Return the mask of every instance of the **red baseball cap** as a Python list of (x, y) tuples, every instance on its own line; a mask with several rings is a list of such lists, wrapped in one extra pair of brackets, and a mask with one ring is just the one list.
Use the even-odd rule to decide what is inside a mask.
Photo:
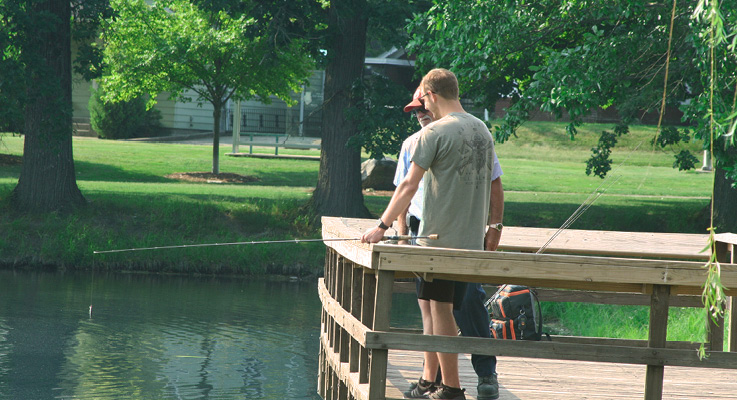
[(422, 96), (421, 88), (419, 86), (414, 93), (412, 101), (404, 107), (404, 112), (410, 112), (418, 108), (424, 108), (424, 106), (421, 102), (420, 99)]

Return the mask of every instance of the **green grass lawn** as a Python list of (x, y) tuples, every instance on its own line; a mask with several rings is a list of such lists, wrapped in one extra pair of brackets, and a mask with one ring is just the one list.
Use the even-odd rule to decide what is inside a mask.
[[(244, 184), (189, 183), (165, 177), (176, 172), (205, 172), (211, 169), (211, 146), (153, 143), (74, 138), (74, 152), (78, 186), (91, 204), (74, 214), (16, 215), (8, 205), (8, 198), (19, 177), (20, 166), (0, 166), (0, 230), (7, 234), (0, 236), (0, 263), (6, 266), (46, 265), (67, 268), (203, 273), (258, 273), (315, 274), (321, 272), (325, 246), (319, 243), (210, 247), (94, 255), (96, 250), (188, 244), (319, 237), (319, 230), (308, 225), (308, 217), (300, 211), (317, 182), (319, 162), (304, 160), (236, 158), (226, 156), (231, 147), (221, 146), (220, 171), (256, 177), (255, 182)], [(614, 150), (612, 177), (606, 180), (585, 175), (585, 162), (601, 131), (613, 126), (590, 124), (580, 127), (576, 140), (570, 141), (562, 123), (536, 122), (525, 124), (516, 138), (495, 146), (504, 171), (505, 225), (539, 227), (558, 227), (595, 191), (603, 193), (571, 229), (705, 233), (713, 177), (710, 173), (682, 172), (672, 169), (673, 153), (651, 148), (654, 127), (634, 126)], [(564, 326), (567, 333), (605, 337), (600, 324), (587, 323), (595, 315), (605, 314), (613, 320), (603, 329), (611, 332), (614, 325), (619, 328), (607, 336), (644, 338), (642, 310), (588, 305), (557, 309), (558, 305), (548, 304), (546, 314), (553, 327)], [(703, 340), (704, 318), (700, 310), (678, 311), (669, 334), (670, 340)], [(4, 134), (0, 140), (0, 154), (22, 155), (23, 139)], [(377, 216), (387, 205), (389, 196), (365, 196), (366, 206)], [(279, 149), (280, 154), (319, 155), (319, 151)], [(253, 148), (257, 152), (273, 155), (273, 148)], [(700, 157), (700, 145), (688, 144), (690, 149)]]
[[(91, 250), (191, 243), (286, 238), (302, 235), (317, 237), (319, 232), (307, 226), (307, 218), (298, 211), (316, 185), (319, 163), (307, 160), (242, 158), (227, 157), (230, 147), (221, 146), (221, 171), (251, 176), (258, 180), (247, 184), (190, 183), (167, 178), (172, 172), (208, 172), (211, 167), (211, 146), (98, 140), (89, 138), (74, 138), (75, 164), (78, 184), (91, 206), (73, 216), (33, 217), (12, 216), (6, 204), (2, 224), (18, 234), (18, 240), (32, 247), (19, 246), (5, 240), (4, 260), (33, 260), (44, 263), (62, 262), (70, 267), (87, 268), (99, 262), (110, 263), (114, 256), (90, 256)], [(704, 232), (708, 223), (705, 212), (712, 183), (711, 174), (677, 171), (670, 167), (672, 154), (652, 150), (649, 141), (655, 131), (650, 127), (635, 127), (622, 141), (622, 147), (613, 158), (628, 158), (606, 180), (584, 175), (584, 162), (599, 131), (610, 126), (593, 124), (581, 126), (577, 140), (570, 141), (560, 123), (537, 122), (525, 125), (517, 138), (496, 146), (504, 170), (505, 204), (505, 224), (538, 227), (558, 227), (596, 190), (604, 193), (572, 227), (580, 229), (603, 229), (631, 231)], [(299, 264), (303, 252), (279, 251), (269, 260), (268, 254), (236, 247), (227, 249), (187, 250), (182, 260), (173, 251), (118, 257), (122, 265), (128, 260), (140, 261), (141, 266), (173, 264), (184, 270), (197, 262), (206, 271), (209, 264), (226, 265), (228, 270), (264, 270), (258, 263)], [(6, 199), (17, 181), (20, 166), (2, 166), (0, 170), (0, 198)], [(0, 143), (0, 153), (22, 155), (23, 139), (5, 135)], [(372, 213), (379, 214), (389, 201), (388, 196), (366, 196), (365, 201)], [(318, 245), (304, 264), (319, 268), (321, 256)], [(282, 154), (320, 154), (315, 150), (283, 150)], [(58, 233), (43, 225), (56, 220)], [(256, 148), (257, 152), (271, 153), (272, 148)], [(625, 149), (646, 142), (636, 151)]]
[[(307, 218), (299, 213), (299, 208), (307, 199), (316, 182), (319, 162), (275, 159), (236, 158), (221, 155), (221, 170), (255, 177), (259, 180), (249, 185), (189, 183), (167, 178), (168, 173), (206, 171), (211, 169), (211, 146), (147, 143), (74, 138), (74, 148), (77, 183), (91, 205), (73, 215), (13, 216), (5, 200), (0, 225), (15, 234), (0, 240), (0, 253), (5, 264), (59, 264), (67, 268), (87, 268), (91, 267), (212, 273), (315, 273), (320, 270), (324, 251), (321, 244), (236, 246), (94, 255), (95, 250), (186, 244), (284, 239), (298, 237), (318, 237), (320, 233), (307, 225)], [(17, 181), (20, 166), (0, 167), (0, 198), (6, 199)], [(0, 145), (0, 153), (22, 155), (22, 138), (4, 136)]]

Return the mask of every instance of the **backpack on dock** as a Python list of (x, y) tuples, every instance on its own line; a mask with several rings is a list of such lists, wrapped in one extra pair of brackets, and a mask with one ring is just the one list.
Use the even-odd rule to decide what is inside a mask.
[[(501, 339), (526, 340), (541, 340), (543, 334), (542, 329), (542, 316), (540, 304), (536, 293), (534, 289), (526, 286), (505, 284), (500, 286), (496, 293), (489, 298), (485, 304), (490, 314), (490, 330), (492, 338)], [(546, 335), (550, 341), (550, 336)]]

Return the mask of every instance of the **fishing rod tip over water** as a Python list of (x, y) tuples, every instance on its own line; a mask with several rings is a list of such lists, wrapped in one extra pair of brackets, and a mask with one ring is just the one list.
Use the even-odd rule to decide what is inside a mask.
[[(136, 248), (109, 250), (99, 250), (93, 251), (93, 254), (115, 253), (137, 251), (171, 249), (198, 247), (224, 246), (241, 245), (273, 244), (286, 243), (320, 242), (337, 241), (360, 241), (362, 238), (328, 238), (326, 239), (298, 239), (280, 240), (258, 241), (231, 242), (229, 243), (215, 243), (193, 244), (183, 245), (163, 246)], [(381, 240), (400, 240), (425, 239), (438, 240), (438, 234), (432, 234), (425, 236), (397, 235), (393, 236), (384, 236)]]

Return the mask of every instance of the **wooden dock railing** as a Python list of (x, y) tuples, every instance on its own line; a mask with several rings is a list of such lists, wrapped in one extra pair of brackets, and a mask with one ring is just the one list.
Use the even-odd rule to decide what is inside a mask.
[[(434, 351), (534, 358), (637, 364), (646, 366), (645, 399), (662, 399), (664, 370), (666, 366), (737, 369), (737, 319), (732, 311), (730, 321), (711, 326), (706, 345), (708, 358), (700, 359), (695, 349), (700, 344), (666, 341), (669, 306), (696, 306), (705, 278), (704, 261), (708, 255), (700, 253), (706, 242), (706, 235), (697, 235), (585, 231), (566, 231), (548, 249), (551, 254), (535, 254), (520, 252), (537, 250), (555, 230), (547, 229), (505, 227), (499, 252), (472, 251), (386, 244), (365, 245), (354, 241), (327, 242), (324, 277), (319, 282), (319, 294), (322, 304), (318, 391), (323, 399), (386, 399), (388, 350)], [(585, 338), (553, 336), (553, 340), (536, 342), (459, 337), (430, 336), (390, 328), (389, 321), (392, 299), (396, 279), (417, 276), (486, 283), (511, 283), (543, 288), (543, 300), (592, 302), (610, 304), (650, 304), (648, 340), (631, 340), (608, 338)], [(721, 234), (717, 250), (721, 265), (721, 278), (729, 296), (737, 294), (737, 270), (734, 247), (737, 242), (737, 235)], [(377, 222), (371, 220), (324, 217), (323, 222), (323, 238), (356, 238)], [(728, 349), (723, 349), (724, 325), (729, 326)], [(728, 306), (735, 310), (734, 297), (727, 297)]]

